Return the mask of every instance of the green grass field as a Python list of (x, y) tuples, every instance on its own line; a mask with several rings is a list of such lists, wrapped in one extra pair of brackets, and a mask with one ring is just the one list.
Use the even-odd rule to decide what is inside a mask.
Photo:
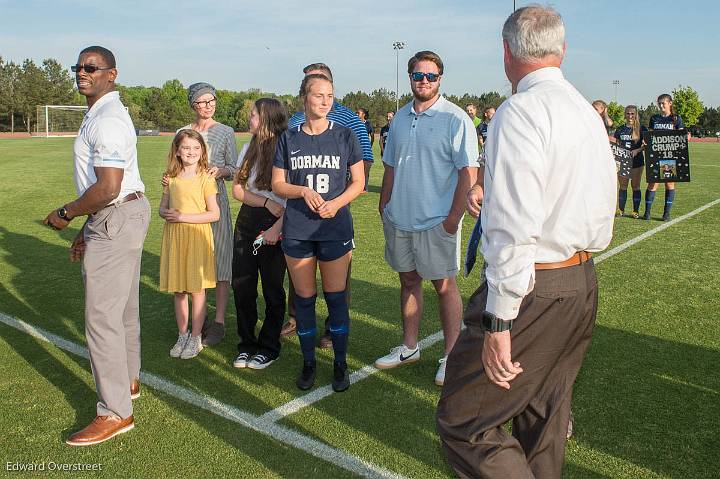
[[(0, 323), (0, 476), (67, 477), (351, 477), (355, 474), (336, 464), (351, 456), (403, 477), (426, 478), (453, 477), (442, 455), (434, 424), (434, 412), (440, 391), (432, 382), (442, 348), (441, 341), (426, 349), (418, 364), (371, 375), (342, 394), (332, 394), (273, 423), (302, 438), (310, 438), (330, 446), (335, 465), (266, 433), (249, 428), (147, 385), (135, 405), (136, 430), (90, 449), (64, 446), (64, 438), (94, 418), (96, 400), (89, 361)], [(716, 370), (720, 362), (720, 252), (720, 203), (651, 236), (598, 264), (600, 306), (593, 344), (577, 382), (574, 399), (575, 437), (568, 442), (565, 478), (717, 478), (720, 462), (720, 378)], [(68, 247), (82, 221), (59, 233), (40, 224), (48, 212), (75, 197), (72, 175), (72, 138), (0, 140), (0, 312), (84, 346), (83, 291), (79, 265), (68, 262)], [(231, 303), (226, 340), (218, 347), (205, 349), (196, 360), (185, 361), (169, 358), (168, 350), (176, 338), (171, 296), (157, 291), (162, 221), (156, 214), (161, 192), (159, 182), (171, 137), (139, 138), (141, 170), (154, 215), (145, 245), (141, 283), (143, 371), (254, 416), (260, 416), (302, 395), (293, 383), (302, 360), (297, 339), (284, 340), (280, 360), (264, 371), (232, 369), (236, 340), (234, 311)], [(398, 278), (383, 261), (384, 243), (377, 205), (382, 168), (379, 163), (372, 170), (370, 191), (353, 204), (357, 247), (353, 264), (349, 365), (354, 371), (367, 365), (401, 342)], [(672, 216), (676, 218), (720, 198), (720, 145), (691, 143), (692, 184), (679, 184)], [(618, 218), (612, 249), (664, 223)], [(101, 472), (11, 472), (13, 464), (100, 464)], [(440, 330), (435, 295), (427, 283), (422, 339)], [(332, 352), (319, 350), (318, 387), (330, 383)], [(464, 301), (479, 284), (478, 267), (469, 278), (458, 279)], [(660, 217), (664, 195), (659, 191), (652, 217)], [(466, 217), (464, 235), (468, 235), (472, 225)]]

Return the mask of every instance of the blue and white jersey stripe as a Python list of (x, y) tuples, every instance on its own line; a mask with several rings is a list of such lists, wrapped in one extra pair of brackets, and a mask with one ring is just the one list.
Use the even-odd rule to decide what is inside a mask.
[[(362, 151), (363, 160), (370, 162), (374, 160), (369, 136), (365, 126), (356, 113), (334, 100), (333, 107), (327, 116), (328, 120), (333, 121), (352, 130), (358, 138)], [(288, 129), (296, 129), (306, 121), (304, 112), (297, 112), (293, 114), (288, 123)]]

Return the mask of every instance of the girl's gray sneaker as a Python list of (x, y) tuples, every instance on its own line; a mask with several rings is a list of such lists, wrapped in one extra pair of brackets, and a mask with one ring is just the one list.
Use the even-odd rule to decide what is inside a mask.
[(190, 336), (186, 344), (184, 349), (180, 355), (180, 359), (190, 359), (195, 357), (201, 352), (203, 348), (200, 335), (196, 336)]
[(184, 334), (179, 334), (177, 341), (170, 351), (170, 357), (176, 358), (180, 357), (182, 353), (185, 348), (189, 338), (190, 338), (190, 331)]

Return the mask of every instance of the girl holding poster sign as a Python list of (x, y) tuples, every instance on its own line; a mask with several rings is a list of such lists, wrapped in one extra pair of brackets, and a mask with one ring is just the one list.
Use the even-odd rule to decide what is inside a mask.
[[(683, 129), (684, 125), (681, 117), (675, 113), (671, 103), (673, 103), (671, 95), (667, 94), (663, 94), (658, 97), (657, 102), (660, 113), (652, 116), (649, 123), (650, 130), (674, 130)], [(667, 182), (665, 185), (665, 202), (662, 220), (667, 222), (670, 218), (670, 213), (675, 195), (675, 182)], [(645, 212), (642, 219), (649, 220), (652, 204), (655, 198), (655, 193), (659, 183), (648, 183), (645, 200)]]
[[(618, 144), (630, 150), (633, 159), (630, 179), (633, 191), (632, 202), (633, 206), (632, 217), (638, 220), (639, 216), (639, 208), (641, 201), (641, 193), (640, 186), (643, 167), (645, 163), (643, 149), (643, 133), (647, 131), (645, 127), (640, 125), (637, 107), (634, 105), (627, 105), (624, 112), (626, 124), (616, 129), (614, 136)], [(618, 176), (619, 185), (618, 200), (618, 216), (623, 216), (627, 199), (627, 195), (628, 177)]]

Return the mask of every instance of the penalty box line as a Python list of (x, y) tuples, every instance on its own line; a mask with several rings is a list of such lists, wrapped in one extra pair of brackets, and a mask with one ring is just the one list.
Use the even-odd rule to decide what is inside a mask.
[[(304, 395), (294, 399), (262, 415), (261, 419), (273, 422), (277, 422), (290, 415), (294, 414), (307, 407), (333, 394), (330, 384), (326, 385)], [(688, 213), (656, 227), (594, 258), (594, 263), (597, 264), (618, 254), (636, 244), (680, 222), (690, 218), (719, 203), (719, 198)], [(381, 371), (372, 365), (365, 366), (349, 375), (352, 385)], [(419, 343), (420, 349), (429, 348), (444, 338), (441, 330), (423, 339)]]
[[(198, 393), (174, 383), (160, 376), (147, 372), (140, 372), (140, 379), (142, 384), (180, 400), (270, 437), (280, 442), (366, 478), (389, 479), (405, 479), (403, 476), (373, 464), (347, 452), (328, 445), (318, 440), (302, 434), (287, 427), (279, 425), (227, 404), (221, 402), (212, 397)], [(42, 341), (47, 342), (67, 352), (89, 360), (89, 354), (86, 348), (78, 344), (0, 312), (0, 322)]]

